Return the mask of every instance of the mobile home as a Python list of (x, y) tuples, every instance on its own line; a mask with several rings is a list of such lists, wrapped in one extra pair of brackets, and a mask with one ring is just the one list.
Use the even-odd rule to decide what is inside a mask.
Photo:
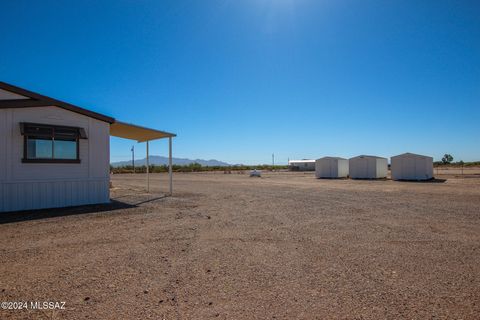
[(110, 201), (109, 179), (110, 173), (109, 145), (110, 135), (133, 139), (141, 142), (166, 137), (173, 138), (173, 134), (121, 123), (110, 117), (17, 87), (0, 81), (0, 212), (71, 206), (90, 204), (105, 203)]
[(312, 160), (305, 159), (301, 160), (289, 160), (288, 163), (289, 169), (292, 171), (315, 171), (315, 160)]

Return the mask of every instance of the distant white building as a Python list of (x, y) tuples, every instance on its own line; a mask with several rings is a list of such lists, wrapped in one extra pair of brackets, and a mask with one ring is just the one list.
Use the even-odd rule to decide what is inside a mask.
[(383, 178), (387, 177), (388, 167), (388, 160), (385, 158), (374, 156), (365, 155), (361, 155), (349, 159), (349, 174), (350, 178), (355, 179), (376, 179)]
[(289, 169), (293, 171), (315, 171), (315, 160), (305, 159), (301, 160), (289, 160), (288, 165), (289, 165)]
[(428, 156), (421, 155), (410, 153), (406, 153), (391, 157), (391, 176), (393, 180), (428, 180), (433, 178), (433, 158)]
[(349, 173), (349, 162), (347, 159), (338, 157), (322, 157), (324, 158), (317, 159), (315, 165), (315, 174), (317, 178), (339, 178), (348, 177)]

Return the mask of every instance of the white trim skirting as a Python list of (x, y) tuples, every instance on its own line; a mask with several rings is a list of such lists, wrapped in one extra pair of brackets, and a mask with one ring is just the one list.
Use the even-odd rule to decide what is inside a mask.
[(30, 181), (4, 182), (0, 182), (0, 212), (4, 212), (50, 208), (65, 207), (90, 204), (107, 203), (110, 201), (109, 187), (109, 179), (103, 178), (99, 179), (69, 180)]

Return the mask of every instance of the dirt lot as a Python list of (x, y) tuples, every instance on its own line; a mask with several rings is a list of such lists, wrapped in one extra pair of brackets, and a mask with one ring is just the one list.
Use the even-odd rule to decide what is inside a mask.
[(3, 215), (0, 226), (0, 301), (66, 301), (66, 311), (31, 310), (0, 310), (1, 319), (480, 319), (480, 178), (449, 178), (445, 182), (423, 183), (383, 181), (318, 180), (310, 173), (269, 173), (258, 179), (239, 174), (176, 174), (174, 197), (162, 197), (167, 188), (167, 176), (159, 173), (151, 178), (152, 194), (138, 194), (145, 181), (143, 175), (119, 175), (113, 177), (114, 189), (111, 196), (117, 201), (107, 206), (53, 210), (17, 215)]

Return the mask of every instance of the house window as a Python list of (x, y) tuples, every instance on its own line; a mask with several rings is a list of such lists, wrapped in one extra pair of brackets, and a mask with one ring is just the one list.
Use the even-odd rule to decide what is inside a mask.
[(83, 128), (29, 123), (20, 123), (21, 132), (24, 137), (24, 153), (22, 162), (31, 163), (80, 163), (79, 146), (79, 139), (86, 139), (87, 137)]

